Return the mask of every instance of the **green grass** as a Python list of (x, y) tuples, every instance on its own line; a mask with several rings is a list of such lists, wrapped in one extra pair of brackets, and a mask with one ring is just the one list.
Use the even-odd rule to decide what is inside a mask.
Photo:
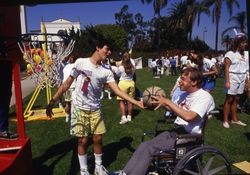
[[(62, 175), (66, 174), (75, 175), (79, 174), (78, 170), (79, 168), (76, 150), (76, 140), (69, 135), (69, 124), (64, 122), (65, 118), (57, 118), (59, 119), (48, 121), (39, 121), (27, 122), (25, 123), (26, 133), (31, 139), (33, 159), (34, 169), (36, 174), (47, 175)], [(113, 100), (108, 100), (107, 98), (103, 100), (102, 106), (102, 110), (104, 114), (107, 131), (103, 139), (104, 155), (103, 160), (106, 167), (112, 171), (122, 169), (134, 151), (141, 142), (141, 138), (144, 131), (153, 131), (157, 120), (162, 118), (164, 110), (160, 109), (156, 111), (145, 110), (141, 110), (135, 107), (134, 113), (135, 115), (131, 123), (123, 125), (119, 125), (120, 115), (117, 101), (113, 97)], [(222, 116), (221, 114), (210, 119), (206, 128), (205, 141), (206, 145), (213, 146), (222, 151), (228, 156), (233, 163), (243, 161), (245, 160), (250, 161), (250, 148), (249, 150), (250, 128), (249, 115), (242, 113), (238, 115), (241, 121), (248, 123), (247, 127), (231, 125), (229, 130), (222, 127)], [(154, 85), (162, 87), (168, 95), (173, 86), (177, 77), (175, 76), (165, 76), (160, 79), (153, 79), (151, 71), (147, 69), (137, 70), (137, 87), (142, 91), (148, 87)], [(217, 79), (217, 86), (215, 90), (212, 94), (215, 100), (217, 108), (221, 111), (225, 95), (223, 91), (223, 79)], [(38, 98), (36, 102), (35, 108), (45, 107), (46, 103), (45, 93), (43, 92)], [(89, 162), (92, 170), (94, 162), (92, 151), (92, 144), (90, 141), (89, 150)], [(243, 172), (233, 166), (233, 174), (242, 174)], [(28, 97), (23, 101), (26, 106), (30, 97)], [(15, 129), (15, 123), (11, 122), (11, 129)], [(13, 107), (10, 112), (12, 116), (15, 112)]]

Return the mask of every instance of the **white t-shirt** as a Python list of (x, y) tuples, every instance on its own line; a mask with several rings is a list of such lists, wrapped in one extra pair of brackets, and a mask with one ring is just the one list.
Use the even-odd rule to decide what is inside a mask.
[(157, 67), (156, 60), (155, 60), (151, 62), (151, 67), (153, 68)]
[(204, 57), (203, 60), (203, 72), (209, 72), (211, 68), (215, 65), (210, 59)]
[[(103, 86), (106, 83), (114, 82), (115, 81), (114, 76), (111, 70), (106, 68), (102, 66), (97, 66), (91, 63), (90, 58), (78, 58), (75, 63), (70, 75), (76, 78), (76, 83), (75, 92), (73, 96), (72, 97), (72, 104), (83, 110), (95, 110), (100, 109), (101, 105), (100, 98)], [(89, 77), (90, 80), (87, 87), (87, 92), (84, 93), (82, 89), (86, 76)]]
[(215, 66), (217, 62), (217, 59), (213, 57), (212, 59), (211, 57), (211, 61)]
[(227, 58), (229, 58), (231, 60), (231, 64), (229, 68), (229, 71), (230, 73), (245, 74), (247, 73), (247, 63), (248, 65), (246, 58), (239, 53), (238, 51), (234, 52), (232, 51), (228, 51), (225, 55), (224, 59)]
[[(67, 80), (66, 79), (70, 76), (71, 71), (74, 66), (74, 63), (68, 63), (63, 69), (63, 82)], [(71, 88), (75, 88), (75, 80), (74, 80), (70, 87)]]
[(163, 59), (165, 60), (163, 63), (164, 66), (168, 68), (169, 66), (170, 68), (170, 62), (168, 58)]
[(132, 73), (128, 75), (129, 74), (126, 74), (124, 67), (125, 66), (119, 66), (116, 71), (117, 72), (115, 72), (118, 77), (120, 77), (119, 80), (133, 80), (133, 77), (135, 72), (135, 68), (133, 68), (133, 72)]
[(181, 62), (181, 66), (183, 66), (187, 64), (188, 55), (187, 57), (187, 55), (183, 55), (180, 59)]
[(215, 104), (212, 96), (206, 91), (202, 89), (199, 89), (199, 90), (190, 94), (182, 94), (182, 95), (178, 102), (177, 102), (179, 107), (180, 107), (183, 109), (197, 113), (198, 117), (192, 121), (188, 122), (183, 119), (179, 117), (176, 118), (175, 123), (179, 125), (182, 125), (188, 133), (200, 133), (202, 132), (201, 127), (203, 120), (202, 118), (209, 112), (213, 110), (215, 108)]

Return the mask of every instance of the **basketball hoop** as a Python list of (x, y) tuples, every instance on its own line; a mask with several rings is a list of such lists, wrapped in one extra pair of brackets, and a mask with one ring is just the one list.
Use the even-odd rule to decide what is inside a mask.
[[(58, 86), (63, 82), (60, 76), (62, 70), (61, 69), (63, 60), (73, 51), (75, 41), (70, 37), (66, 35), (60, 34), (38, 33), (28, 33), (19, 36), (18, 45), (23, 55), (23, 59), (24, 59), (27, 65), (26, 73), (30, 76), (32, 76), (32, 79), (34, 79), (37, 86), (24, 112), (24, 118), (27, 118), (34, 114), (34, 111), (30, 111), (35, 101), (39, 94), (42, 89), (46, 88), (47, 104), (48, 104), (52, 97), (51, 90), (52, 87)], [(65, 116), (63, 109), (57, 109), (58, 112)], [(41, 118), (47, 118), (46, 116)]]
[(50, 87), (54, 87), (56, 85), (60, 85), (62, 80), (59, 78), (60, 72), (60, 67), (64, 59), (72, 52), (74, 45), (75, 41), (67, 35), (52, 34), (44, 33), (46, 34), (38, 33), (28, 33), (20, 36), (18, 43), (20, 49), (23, 54), (23, 58), (27, 65), (26, 71), (28, 75), (32, 77), (41, 87), (43, 90), (46, 86), (47, 82)]

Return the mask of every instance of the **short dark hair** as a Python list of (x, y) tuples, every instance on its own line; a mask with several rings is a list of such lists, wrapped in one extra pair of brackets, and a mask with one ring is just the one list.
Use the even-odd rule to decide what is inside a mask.
[(93, 36), (92, 40), (91, 44), (92, 42), (93, 52), (94, 52), (96, 47), (103, 48), (106, 44), (106, 46), (111, 47), (111, 45), (110, 41), (103, 36), (103, 34), (98, 33), (94, 36)]
[(190, 74), (190, 80), (192, 81), (196, 81), (197, 83), (197, 85), (200, 89), (202, 82), (203, 76), (201, 71), (198, 70), (200, 69), (193, 67), (188, 67), (184, 69), (183, 69), (181, 73), (181, 74), (185, 74), (186, 75)]

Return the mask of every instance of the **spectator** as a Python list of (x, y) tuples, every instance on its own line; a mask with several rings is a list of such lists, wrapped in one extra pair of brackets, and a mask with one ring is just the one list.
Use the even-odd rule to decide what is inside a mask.
[(223, 113), (224, 117), (223, 125), (225, 128), (229, 128), (230, 126), (228, 121), (230, 112), (231, 111), (232, 120), (231, 123), (243, 126), (247, 125), (239, 120), (238, 119), (237, 112), (237, 108), (239, 99), (239, 95), (243, 93), (247, 76), (247, 64), (245, 56), (244, 58), (244, 53), (247, 43), (247, 39), (245, 35), (246, 34), (238, 34), (234, 39), (230, 49), (225, 55), (224, 59), (225, 75), (225, 87), (226, 97), (224, 103), (224, 110), (223, 108), (224, 115)]
[(188, 56), (185, 51), (184, 53), (182, 53), (180, 60), (181, 66), (180, 64), (181, 68), (181, 69), (186, 66), (187, 62)]
[(165, 75), (168, 76), (170, 72), (170, 62), (168, 57), (166, 57), (163, 65), (165, 69)]
[[(71, 109), (72, 93), (74, 92), (75, 88), (75, 80), (71, 85), (69, 89), (64, 93), (65, 103), (65, 114), (66, 112), (65, 122), (69, 122), (71, 116), (70, 111), (71, 113)], [(68, 63), (63, 69), (63, 82), (65, 82), (67, 78), (68, 78), (73, 67), (77, 57), (73, 54), (70, 54), (67, 59), (68, 59)]]
[(153, 79), (155, 77), (157, 77), (157, 63), (155, 58), (153, 58), (151, 63), (151, 67), (153, 75)]
[[(115, 72), (118, 77), (120, 77), (119, 80), (118, 87), (125, 93), (134, 98), (135, 94), (135, 81), (132, 79), (134, 79), (135, 69), (134, 65), (132, 63), (128, 53), (125, 52), (123, 55), (121, 66), (119, 66), (116, 72)], [(132, 120), (132, 116), (133, 104), (130, 102), (118, 96), (117, 99), (119, 102), (119, 106), (121, 114), (121, 119), (119, 123), (120, 124), (124, 124), (131, 121)], [(126, 111), (126, 105), (127, 107), (127, 114)]]
[(172, 77), (174, 74), (176, 76), (177, 75), (176, 64), (176, 59), (174, 57), (170, 57), (170, 61), (169, 59), (170, 63), (171, 73)]
[(217, 75), (218, 72), (216, 66), (208, 57), (209, 56), (202, 57), (204, 56), (198, 55), (195, 51), (191, 51), (190, 54), (191, 59), (193, 62), (193, 63), (189, 65), (191, 65), (195, 64), (202, 73), (203, 75), (203, 79), (202, 88), (207, 91), (210, 92), (215, 88)]

